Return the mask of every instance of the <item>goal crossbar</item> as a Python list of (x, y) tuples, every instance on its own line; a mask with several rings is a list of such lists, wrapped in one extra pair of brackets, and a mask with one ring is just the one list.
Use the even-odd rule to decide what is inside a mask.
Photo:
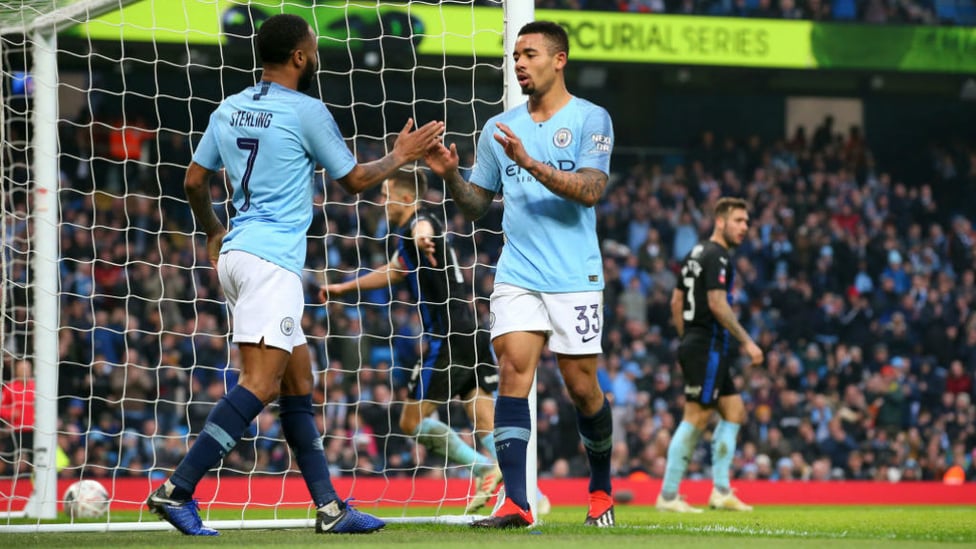
[(37, 28), (55, 32), (75, 24), (80, 20), (86, 20), (124, 7), (139, 0), (20, 0), (18, 1), (0, 1), (0, 35), (12, 33), (29, 34)]

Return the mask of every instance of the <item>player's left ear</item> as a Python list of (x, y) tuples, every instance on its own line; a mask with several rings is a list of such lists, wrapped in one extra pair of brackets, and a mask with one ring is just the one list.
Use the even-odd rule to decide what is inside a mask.
[(302, 48), (296, 48), (292, 53), (291, 60), (292, 64), (298, 69), (302, 69), (308, 61), (308, 57)]
[(562, 70), (566, 65), (568, 61), (568, 57), (566, 52), (559, 52), (554, 55), (554, 61), (556, 70)]

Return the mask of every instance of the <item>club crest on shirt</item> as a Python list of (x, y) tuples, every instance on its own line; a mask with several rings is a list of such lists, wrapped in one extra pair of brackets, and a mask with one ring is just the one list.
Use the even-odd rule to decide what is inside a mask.
[(281, 332), (286, 336), (292, 336), (295, 326), (294, 319), (290, 317), (286, 317), (281, 321), (280, 328)]
[(718, 275), (719, 283), (721, 284), (725, 284), (726, 282), (726, 270), (727, 269), (723, 268), (719, 271), (719, 277)]
[(567, 128), (562, 128), (557, 130), (553, 137), (553, 144), (560, 148), (564, 148), (568, 146), (572, 143), (573, 137), (571, 131)]

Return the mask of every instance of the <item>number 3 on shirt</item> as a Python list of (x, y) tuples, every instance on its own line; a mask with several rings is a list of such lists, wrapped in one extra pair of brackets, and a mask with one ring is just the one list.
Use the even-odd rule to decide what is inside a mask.
[(689, 322), (694, 320), (695, 316), (695, 311), (696, 305), (694, 297), (695, 282), (695, 278), (691, 277), (684, 277), (683, 282), (686, 287), (686, 297), (689, 308), (683, 311), (683, 319)]
[(237, 145), (239, 149), (248, 151), (248, 155), (246, 168), (241, 181), (241, 186), (244, 197), (244, 202), (240, 209), (241, 212), (247, 211), (250, 207), (250, 201), (251, 193), (249, 187), (249, 180), (251, 176), (255, 160), (259, 147), (259, 140), (256, 138), (237, 138)]

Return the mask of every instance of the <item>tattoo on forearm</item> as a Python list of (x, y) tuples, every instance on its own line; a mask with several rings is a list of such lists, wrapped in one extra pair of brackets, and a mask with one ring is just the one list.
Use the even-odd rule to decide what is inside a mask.
[(204, 232), (209, 235), (217, 233), (225, 228), (224, 227), (220, 220), (215, 216), (212, 206), (206, 209), (209, 215), (199, 218)]
[(464, 180), (457, 172), (452, 176), (445, 178), (452, 197), (466, 218), (471, 221), (478, 219), (483, 215), (490, 205), (493, 198), (493, 193)]
[(554, 193), (564, 198), (575, 201), (587, 206), (595, 205), (602, 196), (608, 181), (607, 175), (595, 169), (583, 169), (577, 172), (568, 172), (559, 170), (548, 164), (536, 161), (528, 170), (533, 176), (537, 180)]
[(393, 154), (388, 155), (363, 165), (365, 175), (355, 191), (357, 193), (367, 189), (375, 184), (384, 180), (393, 174), (399, 167), (398, 163)]
[(748, 342), (751, 338), (736, 318), (734, 313), (728, 305), (719, 307), (717, 311), (713, 311), (713, 313), (720, 324), (728, 330), (732, 336), (742, 343)]
[(208, 235), (215, 234), (224, 228), (221, 222), (214, 212), (213, 205), (211, 201), (208, 187), (204, 186), (200, 191), (195, 187), (187, 187), (186, 191), (188, 200), (191, 206), (194, 216), (203, 232)]

